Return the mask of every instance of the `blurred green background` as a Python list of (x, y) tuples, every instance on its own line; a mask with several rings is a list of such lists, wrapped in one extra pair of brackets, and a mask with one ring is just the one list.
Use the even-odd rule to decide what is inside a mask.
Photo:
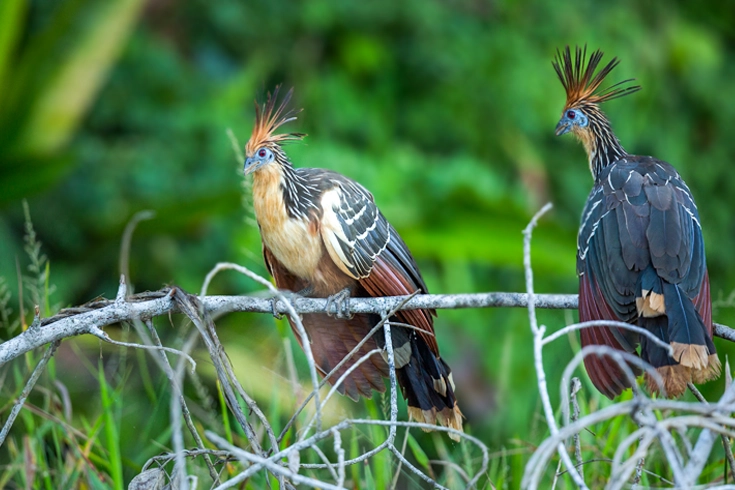
[[(309, 133), (305, 142), (286, 148), (295, 166), (332, 168), (364, 184), (414, 253), (432, 292), (523, 291), (521, 231), (535, 211), (548, 200), (556, 206), (536, 231), (533, 255), (537, 293), (576, 293), (575, 240), (580, 212), (592, 183), (583, 149), (570, 138), (556, 138), (553, 133), (565, 97), (550, 63), (557, 47), (586, 43), (622, 60), (610, 81), (634, 77), (644, 90), (605, 106), (622, 144), (632, 153), (656, 155), (678, 167), (697, 199), (705, 234), (716, 321), (735, 326), (735, 315), (728, 299), (735, 286), (735, 179), (730, 177), (735, 154), (735, 96), (731, 93), (735, 72), (735, 5), (731, 2), (599, 2), (424, 0), (355, 2), (262, 0), (258, 1), (86, 0), (1, 0), (0, 5), (0, 271), (13, 297), (8, 304), (18, 316), (17, 267), (26, 272), (22, 199), (27, 199), (36, 231), (50, 262), (51, 305), (76, 305), (100, 295), (113, 297), (117, 288), (121, 237), (126, 224), (138, 210), (155, 210), (156, 218), (139, 224), (130, 254), (131, 280), (137, 292), (173, 284), (197, 292), (207, 272), (219, 261), (238, 262), (265, 276), (258, 233), (227, 129), (245, 144), (253, 122), (253, 102), (279, 83), (295, 88), (294, 105), (305, 109), (287, 129)], [(441, 311), (436, 326), (443, 356), (454, 370), (458, 397), (471, 429), (494, 449), (534, 445), (542, 432), (526, 312), (520, 309)], [(291, 334), (267, 315), (240, 315), (224, 317), (217, 323), (226, 349), (243, 374), (264, 381), (255, 396), (267, 407), (271, 395), (269, 381), (284, 376), (282, 338)], [(101, 350), (96, 340), (65, 341), (56, 360), (57, 376), (68, 386), (76, 411), (94, 412), (98, 380), (78, 366), (81, 353), (96, 357)], [(558, 400), (558, 378), (577, 345), (572, 337), (548, 347), (546, 356), (552, 396)], [(211, 293), (244, 294), (260, 288), (233, 273), (223, 273), (214, 282)], [(134, 408), (146, 398), (133, 388), (142, 382), (134, 368), (127, 375), (125, 427), (135, 426)], [(122, 444), (128, 478), (148, 455), (134, 452), (146, 442), (124, 433)], [(576, 319), (576, 312), (540, 312), (540, 321), (554, 330)], [(706, 386), (706, 396), (721, 394), (722, 381)], [(175, 339), (176, 331), (162, 322), (163, 338)], [(362, 405), (345, 402), (346, 411), (359, 414)], [(716, 342), (721, 353), (734, 352), (730, 344)], [(598, 399), (587, 383), (585, 396)], [(296, 366), (306, 365), (299, 351)]]

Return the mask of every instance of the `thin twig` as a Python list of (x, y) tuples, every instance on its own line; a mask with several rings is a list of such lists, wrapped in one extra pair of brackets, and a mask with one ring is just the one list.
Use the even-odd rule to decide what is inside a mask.
[(129, 261), (132, 238), (134, 232), (138, 224), (142, 221), (153, 219), (155, 216), (155, 211), (149, 210), (144, 210), (136, 213), (128, 222), (124, 230), (121, 241), (119, 264), (119, 273), (126, 278), (126, 284), (128, 293), (133, 293), (133, 288), (131, 281), (130, 283)]
[[(272, 474), (283, 476), (296, 483), (308, 485), (313, 487), (331, 490), (345, 490), (341, 487), (295, 473), (267, 459), (248, 452), (232, 445), (228, 441), (216, 434), (210, 431), (206, 431), (207, 437), (218, 446), (226, 449), (243, 462), (248, 463), (256, 463), (266, 467)], [(232, 487), (246, 478), (237, 478), (246, 473), (243, 473), (215, 488), (215, 490), (221, 490)]]
[[(196, 443), (199, 450), (204, 450), (204, 444), (194, 424), (184, 396), (180, 387), (177, 392), (182, 413), (186, 424)], [(176, 381), (176, 375), (167, 357), (163, 351), (159, 351), (160, 353), (159, 360), (164, 372), (171, 383)], [(147, 320), (145, 323), (148, 328), (153, 343), (157, 346), (162, 346), (159, 336), (151, 320)], [(218, 482), (218, 475), (209, 455), (205, 454), (205, 459), (210, 475), (215, 483)]]
[[(391, 325), (388, 319), (389, 317), (387, 313), (383, 318), (384, 327), (385, 347), (387, 354), (387, 361), (389, 370), (390, 390), (390, 422), (396, 422), (398, 413), (397, 398), (398, 387), (397, 383), (395, 362), (391, 331)], [(396, 434), (396, 426), (392, 424), (389, 428), (389, 435), (388, 439), (391, 446), (394, 445)]]
[[(183, 453), (185, 457), (193, 458), (204, 455), (217, 457), (218, 459), (214, 464), (230, 461), (234, 459), (228, 451), (209, 449), (203, 448), (205, 449), (198, 449), (184, 450)], [(142, 467), (141, 472), (145, 471), (151, 467), (155, 462), (160, 466), (164, 466), (175, 459), (176, 454), (172, 453), (166, 453), (151, 457)]]
[[(393, 316), (405, 303), (418, 294), (418, 290), (412, 294), (405, 297), (405, 300), (398, 304), (385, 315), (382, 316), (381, 319), (339, 363), (328, 373), (324, 377), (319, 385), (319, 389), (326, 384), (329, 379), (351, 359), (357, 354), (365, 343), (372, 338), (375, 333), (382, 328), (387, 319)], [(297, 418), (313, 397), (313, 391), (304, 400), (281, 431), (278, 440), (280, 442), (291, 427)], [(334, 383), (335, 386), (339, 386), (340, 382), (339, 380)]]
[[(543, 340), (546, 328), (538, 325), (535, 310), (535, 298), (533, 284), (533, 273), (531, 265), (531, 244), (532, 232), (541, 216), (552, 208), (551, 203), (547, 203), (531, 220), (523, 233), (524, 266), (526, 281), (526, 288), (528, 296), (528, 308), (529, 320), (534, 339), (534, 358), (539, 390), (547, 424), (551, 433), (552, 437), (558, 434), (558, 429), (549, 397), (545, 371), (543, 365)], [(557, 445), (559, 454), (574, 482), (581, 488), (586, 489), (586, 484), (574, 465), (565, 448), (562, 440)], [(527, 487), (528, 481), (524, 475), (523, 487)]]
[[(725, 452), (726, 459), (730, 470), (733, 481), (735, 481), (735, 459), (733, 456), (732, 448), (729, 437), (721, 433), (721, 439), (723, 444), (723, 448)], [(703, 404), (708, 405), (709, 403), (704, 397), (698, 389), (692, 383), (688, 383), (687, 385), (689, 389), (698, 400)]]
[(285, 306), (285, 313), (289, 316), (292, 325), (300, 337), (302, 347), (308, 362), (313, 391), (312, 391), (316, 409), (316, 423), (317, 431), (321, 431), (321, 405), (319, 399), (319, 382), (316, 365), (311, 348), (310, 340), (302, 323), (300, 317), (287, 296), (272, 285), (269, 281), (240, 265), (232, 263), (218, 263), (207, 275), (203, 284), (200, 296), (204, 298), (208, 286), (212, 279), (220, 272), (226, 270), (234, 270), (250, 278), (261, 285), (267, 288), (273, 296), (279, 299)]
[[(570, 393), (571, 402), (572, 406), (571, 421), (574, 422), (579, 419), (580, 411), (577, 395), (581, 388), (581, 383), (578, 377), (574, 377), (571, 382)], [(583, 462), (581, 449), (580, 434), (576, 433), (573, 437), (573, 442), (575, 450), (575, 458), (580, 475), (584, 479), (584, 472), (581, 463)]]
[(220, 350), (210, 336), (209, 330), (204, 324), (212, 320), (205, 320), (200, 316), (199, 309), (193, 302), (196, 301), (196, 297), (186, 295), (183, 291), (176, 289), (173, 295), (183, 313), (187, 315), (195, 325), (201, 336), (208, 350), (219, 380), (225, 395), (225, 401), (246, 435), (250, 444), (254, 448), (256, 453), (260, 454), (262, 450), (259, 444), (254, 431), (238, 402), (235, 394), (233, 390), (219, 354)]
[[(35, 368), (18, 398), (15, 400), (14, 405), (0, 433), (0, 447), (3, 444), (12, 426), (36, 383), (45, 369), (46, 365), (53, 355), (60, 344), (60, 341), (55, 341), (49, 346), (41, 359)], [(32, 324), (28, 329), (39, 327)]]
[(653, 333), (644, 328), (624, 322), (608, 320), (596, 320), (592, 321), (582, 322), (575, 324), (569, 325), (545, 337), (542, 342), (545, 345), (561, 337), (565, 336), (570, 332), (584, 328), (597, 327), (614, 327), (629, 330), (647, 337), (651, 341), (673, 355), (673, 348), (667, 343), (663, 341)]
[(645, 456), (643, 456), (638, 459), (635, 468), (634, 478), (632, 482), (632, 488), (636, 488), (636, 487), (640, 482), (642, 478), (643, 469), (645, 462)]
[(170, 405), (169, 409), (170, 413), (172, 433), (171, 437), (175, 456), (175, 461), (172, 482), (172, 486), (176, 486), (182, 490), (188, 490), (189, 486), (188, 473), (187, 474), (183, 431), (181, 427), (182, 409), (183, 408), (179, 401), (183, 396), (182, 388), (184, 375), (184, 365), (182, 356), (178, 362), (171, 381), (171, 386), (173, 391), (173, 395), (170, 400)]
[(344, 486), (345, 478), (345, 464), (344, 466), (345, 451), (343, 447), (342, 447), (340, 430), (333, 429), (332, 433), (334, 440), (334, 450), (338, 457), (337, 468), (338, 475), (337, 476), (337, 486)]

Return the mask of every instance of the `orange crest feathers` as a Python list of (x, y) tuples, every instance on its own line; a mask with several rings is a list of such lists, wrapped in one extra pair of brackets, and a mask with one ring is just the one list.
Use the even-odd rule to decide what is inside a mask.
[(621, 85), (634, 81), (634, 79), (628, 79), (617, 83), (605, 89), (600, 90), (600, 86), (605, 78), (619, 63), (618, 59), (614, 58), (595, 75), (597, 67), (604, 54), (599, 50), (594, 51), (590, 56), (588, 62), (586, 53), (587, 49), (585, 44), (584, 48), (576, 47), (574, 61), (568, 45), (562, 54), (558, 49), (556, 59), (552, 64), (567, 93), (566, 108), (584, 103), (599, 104), (603, 102), (624, 96), (640, 90), (641, 86), (632, 86), (622, 87)]
[(252, 156), (257, 149), (267, 144), (278, 145), (290, 141), (302, 140), (305, 134), (299, 133), (288, 133), (274, 134), (275, 130), (284, 124), (297, 119), (296, 115), (301, 111), (301, 109), (295, 110), (293, 109), (286, 111), (286, 107), (290, 101), (293, 93), (293, 88), (289, 90), (278, 107), (276, 107), (276, 103), (281, 86), (277, 85), (272, 94), (268, 92), (266, 101), (262, 106), (255, 102), (255, 111), (256, 113), (255, 122), (250, 139), (245, 146), (245, 151), (247, 156)]

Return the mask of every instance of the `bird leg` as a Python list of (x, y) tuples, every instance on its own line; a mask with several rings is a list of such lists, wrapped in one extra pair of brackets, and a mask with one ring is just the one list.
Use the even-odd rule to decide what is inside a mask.
[[(340, 319), (351, 319), (354, 315), (350, 312), (349, 301), (351, 293), (351, 288), (347, 287), (337, 293), (330, 295), (327, 299), (326, 311), (327, 315)], [(334, 313), (332, 313), (332, 307), (334, 304)]]
[[(291, 295), (305, 297), (309, 297), (313, 292), (314, 288), (312, 286), (308, 286), (297, 292), (283, 291), (285, 296)], [(277, 311), (277, 303), (279, 299), (277, 296), (271, 297), (271, 303), (272, 313), (275, 319), (280, 320), (285, 316)]]
[(314, 292), (314, 286), (310, 285), (295, 293), (297, 295), (304, 297), (311, 297), (311, 296)]
[(277, 320), (282, 320), (284, 315), (283, 315), (277, 311), (277, 310), (276, 306), (279, 298), (275, 296), (271, 298), (271, 305), (273, 317)]

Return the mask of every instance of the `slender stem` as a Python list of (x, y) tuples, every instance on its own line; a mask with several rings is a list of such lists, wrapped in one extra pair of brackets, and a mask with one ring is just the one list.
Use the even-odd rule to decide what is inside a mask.
[[(0, 447), (3, 444), (21, 409), (36, 383), (45, 369), (46, 366), (60, 344), (60, 341), (55, 341), (49, 346), (41, 359), (35, 368), (27, 382), (19, 397), (15, 400), (14, 405), (0, 433)], [(29, 329), (34, 327), (32, 325)]]

